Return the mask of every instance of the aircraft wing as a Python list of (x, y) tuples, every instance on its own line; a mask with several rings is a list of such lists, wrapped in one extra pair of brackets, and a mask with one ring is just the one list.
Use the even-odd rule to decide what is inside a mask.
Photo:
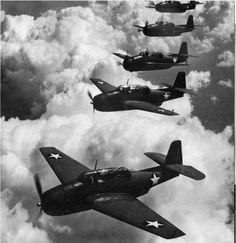
[(90, 79), (97, 87), (102, 93), (106, 93), (114, 91), (116, 88), (116, 87), (112, 85), (107, 83), (104, 81), (100, 79), (94, 78), (90, 78)]
[(178, 113), (176, 113), (173, 111), (168, 110), (157, 106), (150, 103), (145, 102), (141, 101), (125, 101), (125, 105), (130, 108), (135, 109), (137, 109), (152, 112), (170, 116), (178, 115)]
[(95, 195), (87, 199), (91, 204), (92, 209), (109, 216), (149, 232), (167, 239), (171, 239), (185, 235), (182, 231), (160, 216), (147, 206), (137, 199), (128, 194), (115, 193), (113, 194), (105, 194)]
[(39, 149), (42, 154), (47, 161), (54, 172), (57, 176), (61, 183), (64, 184), (71, 181), (76, 179), (81, 173), (88, 171), (90, 171), (90, 169), (71, 158), (57, 149), (53, 147), (41, 147)]

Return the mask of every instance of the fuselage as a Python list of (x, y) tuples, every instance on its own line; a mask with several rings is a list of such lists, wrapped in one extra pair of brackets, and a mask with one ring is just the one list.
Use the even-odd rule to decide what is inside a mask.
[(155, 5), (155, 7), (156, 11), (161, 12), (178, 13), (183, 13), (187, 11), (188, 10), (190, 10), (195, 9), (196, 5), (197, 4), (182, 4), (178, 2), (175, 2), (171, 3), (160, 3)]
[(171, 23), (166, 23), (168, 24), (155, 24), (149, 25), (143, 28), (143, 31), (144, 35), (149, 36), (178, 36), (182, 34), (183, 33), (190, 32), (194, 29), (192, 28), (188, 28), (185, 26), (175, 25)]
[(153, 104), (154, 105), (159, 106), (165, 101), (181, 97), (183, 96), (183, 93), (165, 88), (163, 89), (151, 89), (146, 86), (141, 86), (137, 85), (133, 86), (122, 85), (117, 87), (115, 91), (107, 93), (103, 93), (96, 96), (93, 99), (94, 109), (101, 111), (112, 111), (131, 110), (132, 108), (126, 106), (125, 101), (141, 101)]
[(109, 168), (91, 171), (81, 174), (78, 179), (69, 183), (64, 185), (60, 185), (49, 190), (44, 193), (41, 199), (42, 208), (47, 214), (55, 216), (70, 214), (91, 209), (89, 202), (89, 197), (97, 195), (117, 193), (128, 193), (134, 197), (138, 197), (143, 195), (147, 193), (150, 189), (152, 187), (158, 184), (158, 181), (161, 175), (160, 171), (151, 172), (149, 171), (130, 171), (127, 169), (122, 167), (120, 168)]
[(131, 57), (125, 58), (123, 63), (123, 67), (127, 70), (132, 72), (133, 71), (137, 71), (154, 70), (167, 69), (171, 67), (175, 64), (175, 60), (173, 58), (166, 56), (165, 56), (161, 53), (149, 53), (149, 55), (142, 55)]

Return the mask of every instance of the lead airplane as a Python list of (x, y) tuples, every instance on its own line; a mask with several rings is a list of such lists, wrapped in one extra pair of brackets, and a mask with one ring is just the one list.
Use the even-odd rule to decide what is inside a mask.
[(148, 6), (145, 7), (150, 8), (152, 8), (159, 12), (179, 13), (183, 13), (187, 11), (187, 10), (191, 10), (196, 8), (196, 5), (202, 4), (204, 4), (197, 1), (191, 1), (188, 3), (182, 3), (178, 1), (166, 1), (155, 4), (153, 1), (150, 1)]
[(137, 27), (139, 32), (143, 32), (144, 35), (152, 37), (165, 36), (179, 36), (183, 33), (190, 32), (194, 30), (196, 26), (200, 26), (198, 25), (194, 25), (193, 16), (194, 15), (190, 15), (188, 18), (186, 25), (176, 25), (173, 23), (169, 22), (157, 21), (156, 23), (152, 24), (148, 24), (148, 22), (146, 20), (145, 26), (141, 26), (134, 24), (135, 27)]
[(144, 154), (159, 164), (158, 166), (137, 171), (132, 171), (122, 167), (118, 168), (116, 167), (100, 169), (96, 169), (92, 170), (71, 158), (54, 147), (43, 147), (39, 149), (59, 179), (61, 184), (43, 193), (39, 176), (37, 173), (34, 177), (36, 188), (41, 201), (37, 204), (40, 208), (37, 219), (41, 216), (42, 210), (47, 214), (53, 216), (59, 216), (71, 214), (92, 209), (159, 236), (168, 239), (179, 237), (185, 235), (182, 231), (162, 217), (136, 198), (148, 193), (147, 192), (153, 187), (180, 175), (181, 174), (196, 180), (202, 180), (205, 176), (203, 173), (190, 166), (182, 165), (182, 156), (181, 141), (177, 140), (172, 143), (166, 156), (162, 154), (149, 152)]
[(136, 71), (156, 70), (167, 69), (172, 67), (173, 66), (184, 66), (188, 65), (187, 63), (188, 57), (196, 57), (188, 54), (187, 42), (182, 42), (179, 51), (179, 53), (171, 53), (164, 55), (163, 53), (159, 52), (149, 52), (147, 48), (146, 51), (141, 52), (137, 55), (134, 56), (126, 55), (119, 53), (112, 53), (115, 55), (123, 59), (124, 60), (121, 64), (126, 70), (131, 72)]
[(182, 97), (186, 93), (192, 95), (196, 94), (191, 90), (186, 88), (186, 83), (185, 72), (179, 72), (173, 85), (166, 83), (161, 83), (168, 88), (151, 89), (147, 86), (137, 85), (121, 85), (117, 87), (107, 83), (101, 79), (93, 78), (90, 79), (98, 88), (102, 93), (93, 97), (89, 91), (88, 94), (90, 98), (94, 108), (99, 111), (106, 111), (108, 112), (113, 111), (134, 110), (134, 109), (147, 111), (161, 114), (171, 116), (178, 115), (178, 113), (159, 107), (164, 102), (174, 99)]

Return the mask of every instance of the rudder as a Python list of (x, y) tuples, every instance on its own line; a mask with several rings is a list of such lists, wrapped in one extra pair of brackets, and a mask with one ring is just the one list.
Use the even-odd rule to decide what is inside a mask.
[(176, 78), (173, 88), (179, 88), (186, 89), (186, 81), (185, 72), (179, 72), (176, 77)]
[(175, 164), (181, 164), (182, 166), (182, 150), (181, 141), (179, 140), (177, 140), (172, 142), (168, 151), (164, 164), (166, 167), (166, 165)]
[(187, 42), (182, 42), (181, 46), (180, 47), (178, 56), (177, 61), (177, 63), (184, 62), (187, 60), (188, 56)]
[(190, 28), (193, 29), (194, 27), (193, 15), (190, 15), (188, 18), (186, 26), (186, 28)]

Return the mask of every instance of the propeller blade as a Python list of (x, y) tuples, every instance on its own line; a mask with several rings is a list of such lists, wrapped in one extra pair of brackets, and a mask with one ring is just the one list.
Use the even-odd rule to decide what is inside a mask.
[(35, 174), (34, 177), (35, 186), (38, 194), (41, 200), (42, 192), (42, 188), (40, 179), (38, 174)]
[(35, 227), (37, 222), (38, 222), (39, 218), (41, 217), (43, 212), (42, 208), (41, 207), (37, 214), (35, 218), (34, 219), (32, 225), (33, 223), (33, 227)]
[(93, 100), (93, 98), (91, 93), (88, 89), (87, 95), (88, 93), (88, 95), (92, 102)]
[(148, 21), (146, 19), (145, 26), (145, 27), (148, 26)]

